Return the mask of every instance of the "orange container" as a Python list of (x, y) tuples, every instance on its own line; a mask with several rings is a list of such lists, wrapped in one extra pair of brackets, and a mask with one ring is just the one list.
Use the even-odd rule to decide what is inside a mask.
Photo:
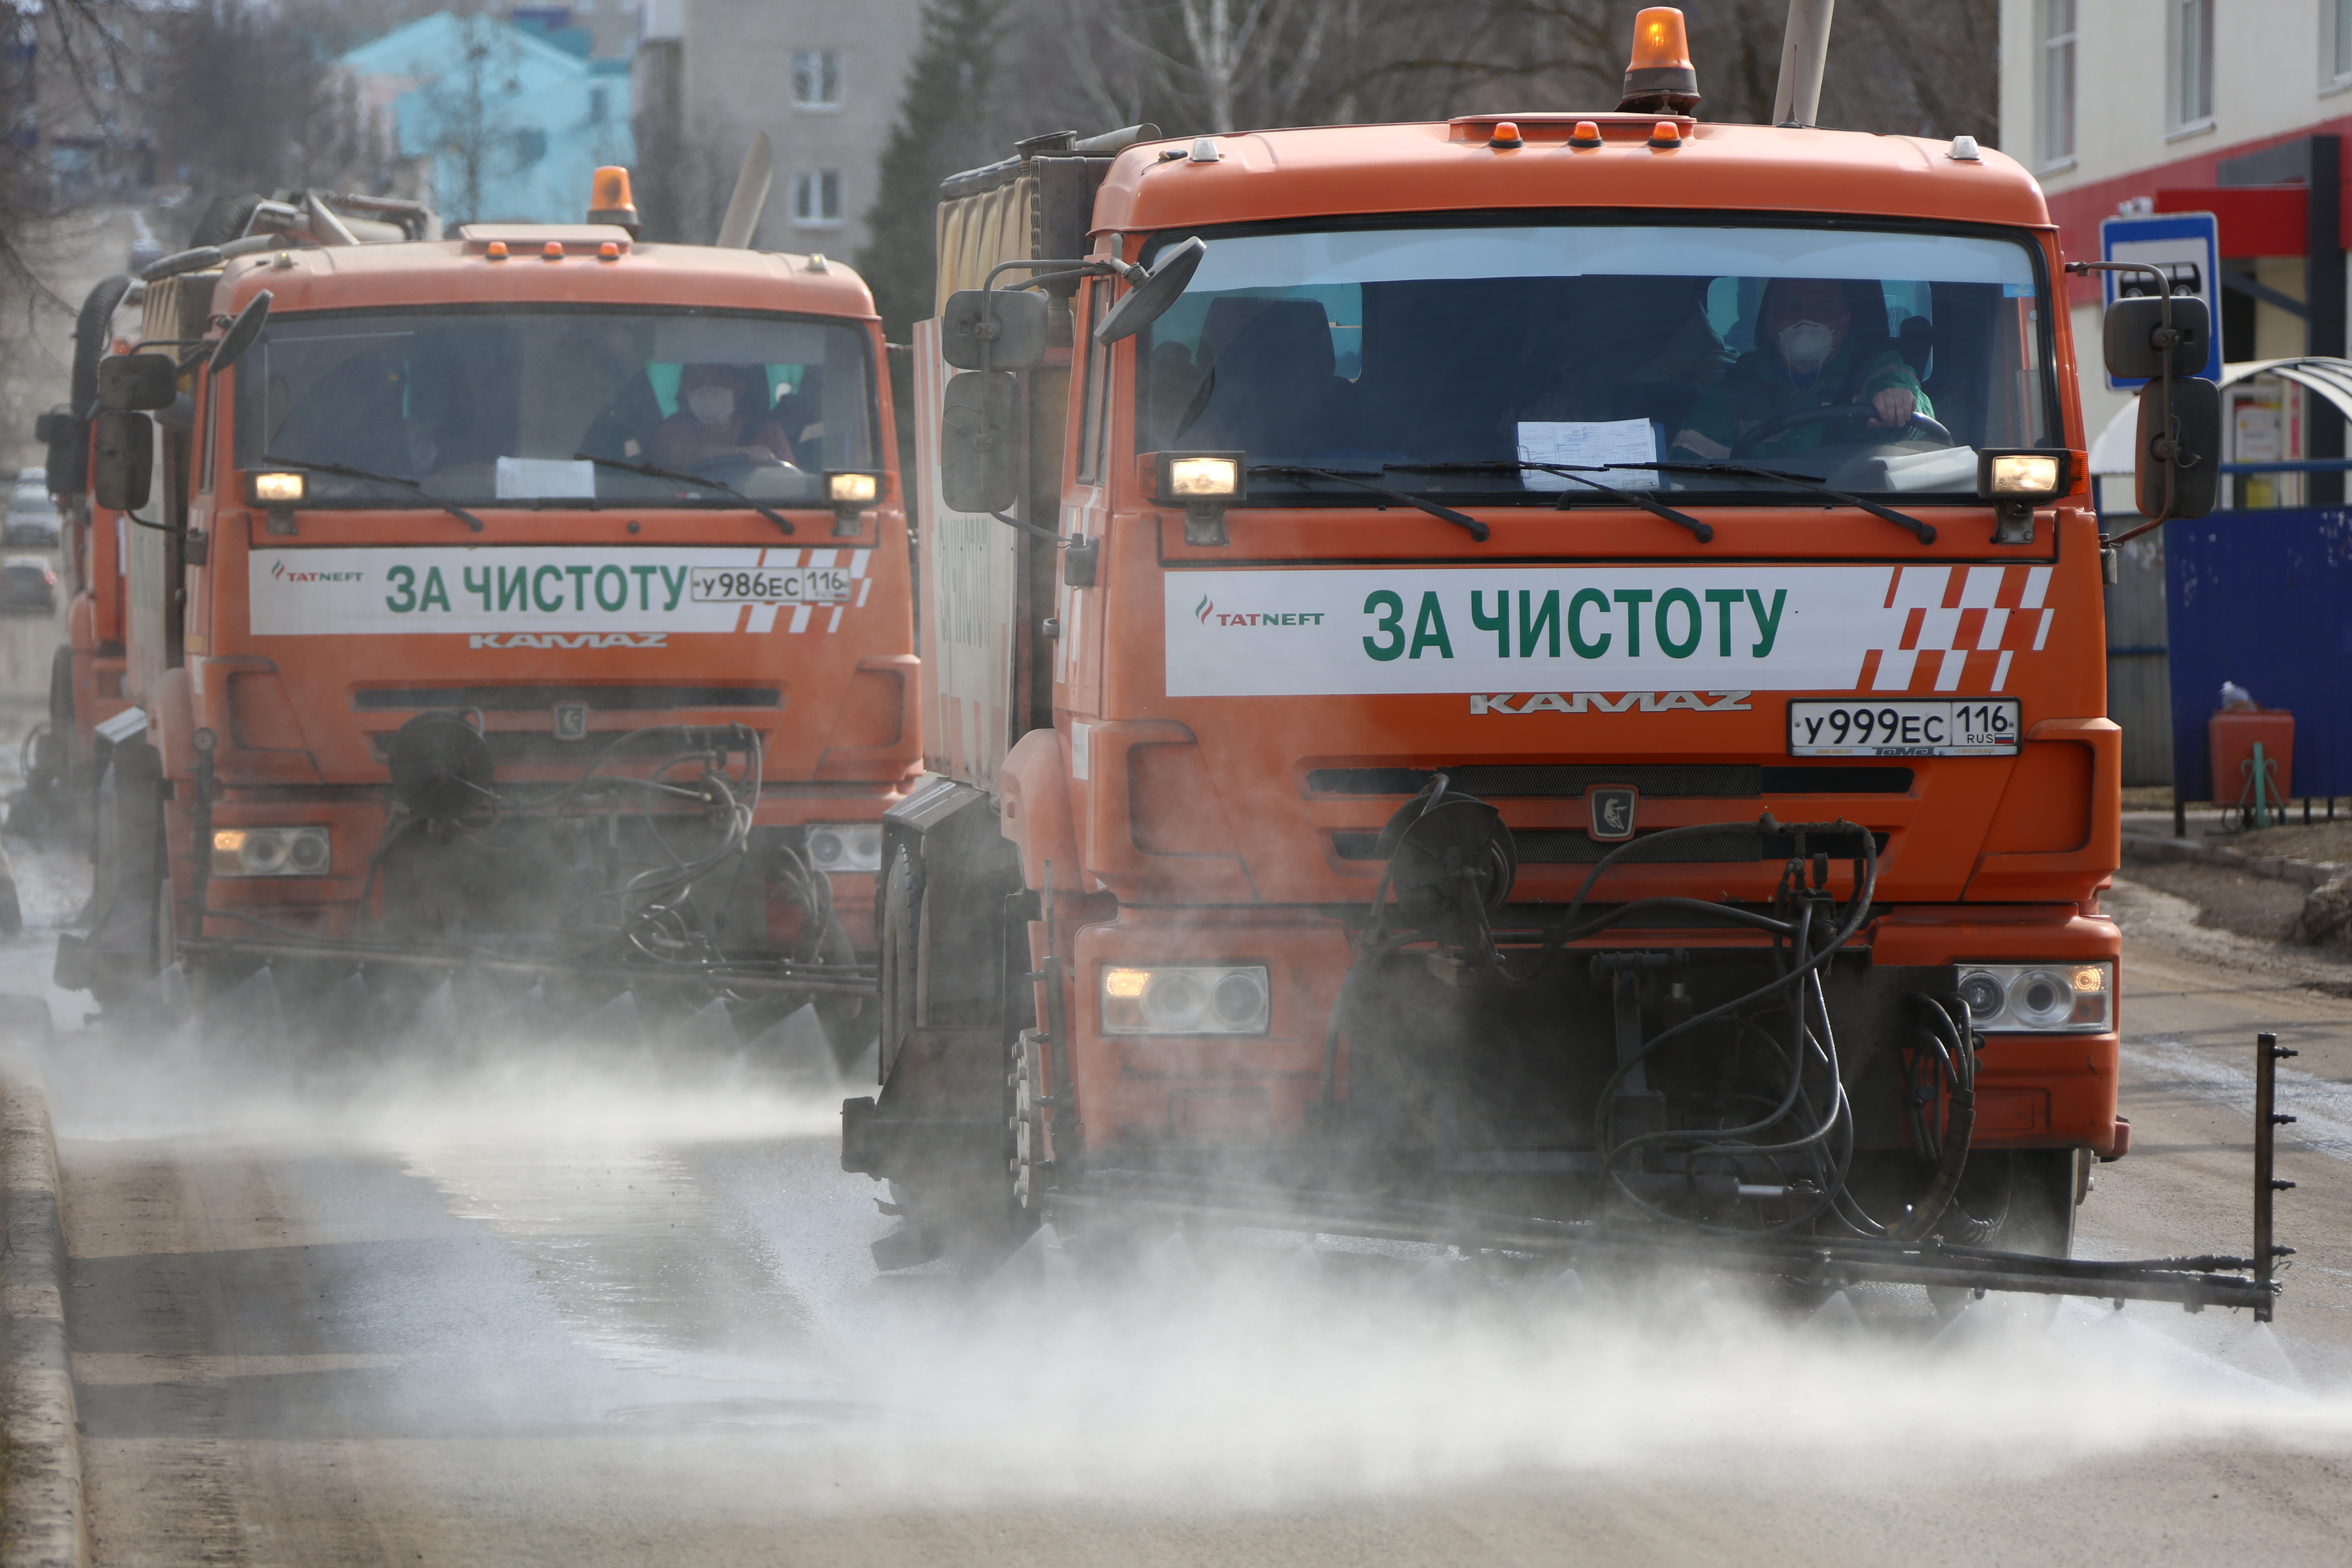
[(2283, 805), (2292, 793), (2293, 773), (2294, 717), (2287, 710), (2214, 712), (2209, 719), (2209, 749), (2211, 761), (2212, 803), (2226, 806), (2255, 804), (2250, 772), (2255, 744), (2261, 744), (2273, 805)]

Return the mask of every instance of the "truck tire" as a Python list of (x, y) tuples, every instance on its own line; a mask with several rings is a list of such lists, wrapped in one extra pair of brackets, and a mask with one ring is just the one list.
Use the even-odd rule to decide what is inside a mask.
[(255, 211), (266, 198), (257, 194), (216, 196), (208, 205), (190, 233), (188, 248), (196, 248), (225, 244), (242, 236)]
[[(878, 1038), (879, 999), (872, 996), (822, 993), (814, 998), (814, 1007), (837, 1070), (845, 1075), (853, 1070), (863, 1055)], [(850, 964), (856, 962), (856, 951), (845, 931), (837, 920), (829, 921), (820, 947), (820, 961), (829, 964)]]

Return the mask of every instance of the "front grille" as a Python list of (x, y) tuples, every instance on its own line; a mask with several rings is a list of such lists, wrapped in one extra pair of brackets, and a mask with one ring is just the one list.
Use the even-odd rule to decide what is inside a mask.
[[(1759, 798), (1767, 795), (1825, 794), (1901, 795), (1913, 787), (1913, 770), (1898, 766), (1780, 766), (1685, 764), (1589, 764), (1472, 765), (1446, 770), (1450, 789), (1485, 798), (1580, 797), (1595, 785), (1631, 786), (1651, 798)], [(1332, 767), (1309, 770), (1307, 780), (1309, 795), (1409, 796), (1418, 793), (1439, 770), (1401, 767)]]
[[(1763, 834), (1750, 828), (1727, 826), (1718, 831), (1686, 835), (1655, 847), (1632, 850), (1622, 864), (1748, 864), (1787, 858), (1795, 852), (1795, 837), (1789, 833)], [(1622, 846), (1622, 841), (1601, 842), (1580, 831), (1558, 829), (1517, 829), (1512, 835), (1520, 865), (1591, 865)], [(1336, 854), (1343, 860), (1378, 861), (1378, 832), (1339, 831), (1331, 836)], [(1860, 852), (1859, 830), (1848, 829), (1841, 832), (1808, 834), (1807, 850), (1849, 859)], [(1888, 836), (1881, 832), (1874, 837), (1883, 854)], [(1635, 843), (1653, 835), (1639, 832)]]
[[(489, 731), (483, 736), (496, 766), (502, 772), (510, 767), (583, 767), (613, 747), (607, 763), (660, 758), (687, 749), (677, 729), (665, 726), (623, 740), (626, 732), (593, 731), (581, 741), (562, 741), (549, 731)], [(373, 752), (379, 763), (387, 761), (394, 732), (383, 732), (370, 736)]]
[(362, 710), (393, 710), (446, 709), (493, 711), (542, 711), (557, 703), (582, 703), (593, 710), (637, 711), (730, 707), (774, 710), (782, 705), (782, 690), (774, 688), (709, 686), (530, 686), (362, 689), (352, 693), (352, 707)]

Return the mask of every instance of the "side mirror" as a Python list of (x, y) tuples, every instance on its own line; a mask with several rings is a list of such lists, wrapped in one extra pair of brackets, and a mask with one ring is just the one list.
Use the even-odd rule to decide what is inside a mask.
[(60, 407), (37, 416), (34, 427), (35, 441), (46, 446), (54, 446), (71, 437), (74, 422), (70, 409)]
[(220, 342), (213, 351), (208, 363), (208, 373), (216, 376), (232, 366), (249, 349), (266, 323), (273, 298), (268, 289), (256, 294), (233, 321)]
[(2172, 325), (2179, 339), (2168, 355), (2153, 339), (2161, 326), (2164, 300), (2147, 297), (2119, 298), (2107, 307), (2104, 325), (2104, 353), (2108, 374), (2121, 380), (2153, 380), (2168, 373), (2176, 376), (2197, 375), (2206, 367), (2210, 351), (2210, 316), (2203, 300), (2176, 295), (2171, 301)]
[(98, 378), (100, 408), (111, 411), (152, 411), (169, 407), (179, 395), (177, 364), (171, 355), (156, 353), (112, 355), (100, 361)]
[(134, 512), (149, 502), (152, 482), (153, 424), (147, 413), (125, 410), (103, 410), (97, 416), (92, 495), (98, 506), (117, 511)]
[(940, 317), (941, 353), (950, 365), (960, 370), (1027, 371), (1041, 363), (1046, 343), (1049, 307), (1045, 296), (1031, 290), (963, 289), (951, 294)]
[(1004, 511), (1014, 504), (1018, 491), (1018, 391), (1013, 374), (1006, 371), (964, 372), (950, 378), (944, 391), (940, 458), (940, 498), (950, 510), (982, 514)]
[[(2169, 382), (2170, 434), (2161, 428), (2162, 384), (2153, 382), (2139, 394), (2136, 472), (2136, 507), (2145, 517), (2192, 520), (2207, 516), (2218, 502), (2220, 482), (2219, 465), (2222, 432), (2219, 390), (2215, 382), (2183, 375)], [(2171, 505), (2167, 509), (2167, 469), (2171, 473)]]
[(1206, 243), (1196, 236), (1188, 238), (1162, 255), (1143, 279), (1115, 304), (1093, 331), (1096, 342), (1106, 344), (1137, 334), (1171, 307), (1188, 287), (1206, 254)]

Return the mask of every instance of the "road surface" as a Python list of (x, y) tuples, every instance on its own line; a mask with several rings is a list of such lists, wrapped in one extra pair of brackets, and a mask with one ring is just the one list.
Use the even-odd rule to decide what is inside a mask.
[[(71, 1332), (96, 1560), (102, 1564), (1283, 1564), (2163, 1563), (2224, 1551), (2266, 1563), (2341, 1563), (2352, 1499), (2352, 1004), (2302, 982), (2351, 976), (2192, 927), (2179, 900), (2126, 887), (2129, 1160), (2105, 1169), (2084, 1213), (2084, 1248), (2113, 1256), (2245, 1245), (2252, 1034), (2271, 1027), (2305, 1051), (2290, 1076), (2282, 1236), (2301, 1249), (2274, 1331), (2235, 1314), (2069, 1302), (2044, 1326), (1986, 1303), (1946, 1333), (1899, 1300), (1864, 1301), (1869, 1328), (1763, 1313), (1724, 1288), (1682, 1283), (1638, 1299), (1472, 1283), (1428, 1258), (1163, 1249), (1132, 1281), (974, 1282), (939, 1271), (876, 1279), (865, 1246), (887, 1227), (868, 1183), (835, 1168), (831, 1112), (840, 1089), (718, 1052), (667, 1058), (610, 1035), (593, 1047), (485, 1024), (492, 1041), (364, 1063), (208, 1044), (194, 1030), (123, 1041), (66, 1028), (45, 1059), (66, 1186)], [(37, 858), (26, 875), (37, 920), (70, 910), (70, 874)], [(47, 966), (42, 932), (0, 954), (10, 989), (26, 989)]]

